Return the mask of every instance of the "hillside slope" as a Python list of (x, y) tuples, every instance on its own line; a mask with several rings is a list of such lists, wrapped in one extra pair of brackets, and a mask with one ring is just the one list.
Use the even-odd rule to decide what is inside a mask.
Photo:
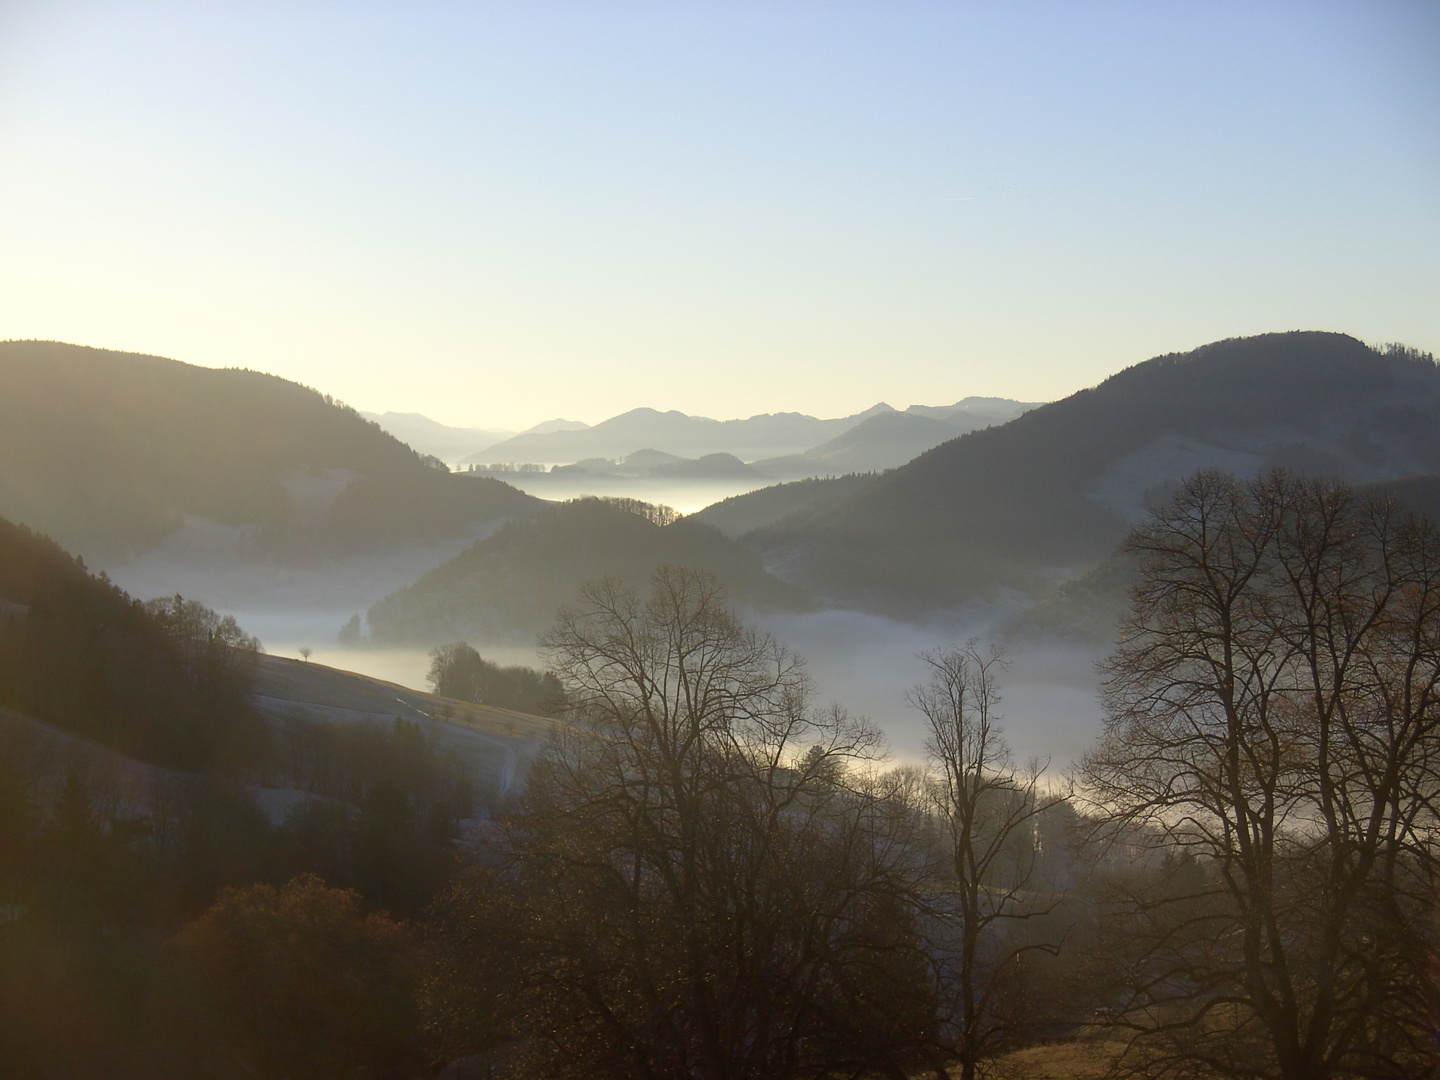
[(746, 541), (793, 580), (832, 600), (902, 615), (950, 606), (1006, 586), (1033, 590), (1058, 575), (1084, 570), (1105, 559), (1149, 501), (1200, 467), (1217, 467), (1248, 476), (1275, 465), (1367, 483), (1432, 472), (1440, 466), (1440, 374), (1433, 359), (1400, 349), (1383, 354), (1344, 334), (1299, 332), (1229, 340), (1137, 364), (1093, 388), (945, 444), (842, 499), (818, 504), (747, 536)]
[(838, 499), (855, 491), (877, 478), (871, 474), (852, 474), (830, 478), (808, 478), (770, 486), (716, 502), (689, 516), (691, 520), (700, 521), (713, 526), (729, 537), (738, 538), (772, 524), (794, 513), (826, 500)]
[(797, 455), (757, 462), (756, 467), (772, 475), (787, 477), (837, 475), (883, 471), (903, 465), (928, 450), (968, 432), (1007, 422), (1033, 408), (1033, 404), (990, 398), (968, 398), (947, 407), (912, 406), (903, 412), (877, 412), (836, 436)]
[(242, 767), (259, 757), (266, 739), (262, 724), (244, 699), (250, 657), (211, 636), (205, 642), (182, 637), (183, 627), (167, 623), (102, 577), (95, 577), (51, 540), (0, 518), (0, 705), (153, 764), (196, 770)]
[(374, 605), (367, 614), (372, 641), (432, 645), (462, 639), (472, 642), (529, 641), (552, 623), (558, 607), (573, 602), (584, 584), (609, 573), (635, 586), (645, 586), (658, 566), (673, 563), (713, 570), (724, 582), (738, 605), (800, 610), (809, 604), (804, 592), (766, 572), (759, 557), (708, 525), (685, 518), (663, 526), (602, 499), (580, 499), (543, 512), (532, 519), (510, 522), (499, 532)]
[(186, 514), (235, 526), (254, 526), (256, 549), (274, 555), (367, 550), (457, 533), (471, 523), (523, 511), (535, 500), (494, 480), (448, 475), (348, 407), (297, 384), (255, 371), (203, 369), (167, 359), (55, 343), (0, 342), (0, 514), (54, 536), (72, 549), (95, 553), (143, 549), (179, 526)]

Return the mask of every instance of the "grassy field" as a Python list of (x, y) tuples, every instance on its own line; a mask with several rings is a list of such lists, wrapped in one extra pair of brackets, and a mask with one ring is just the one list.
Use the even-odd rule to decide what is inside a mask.
[(999, 1080), (1099, 1080), (1107, 1075), (1123, 1048), (1123, 1043), (1100, 1037), (1092, 1037), (1017, 1051), (991, 1062), (986, 1075)]
[(440, 697), (341, 669), (275, 656), (263, 655), (252, 694), (263, 707), (279, 707), (287, 705), (320, 719), (391, 720), (398, 716), (408, 720), (428, 719), (465, 728), (488, 736), (529, 741), (545, 741), (554, 721), (533, 715)]
[(266, 655), (261, 657), (252, 695), (253, 702), (274, 721), (298, 720), (325, 723), (390, 723), (397, 719), (423, 723), (445, 751), (456, 753), (471, 763), (485, 804), (492, 809), (498, 801), (516, 795), (523, 787), (524, 775), (548, 739), (554, 721), (547, 718), (432, 695), (364, 675), (319, 664)]

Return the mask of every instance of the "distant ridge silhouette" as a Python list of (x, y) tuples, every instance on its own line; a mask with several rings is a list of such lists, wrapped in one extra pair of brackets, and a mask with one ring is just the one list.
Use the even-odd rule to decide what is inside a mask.
[(821, 501), (746, 536), (747, 542), (797, 582), (836, 602), (908, 615), (994, 594), (997, 585), (1035, 591), (1065, 574), (1084, 570), (1104, 560), (1148, 503), (1201, 466), (1251, 474), (1275, 466), (1371, 483), (1440, 471), (1440, 371), (1431, 357), (1396, 347), (1382, 352), (1342, 333), (1294, 332), (1220, 341), (1185, 353), (1169, 354), (1129, 367), (1097, 386), (1026, 413), (1013, 421), (952, 440), (841, 498)]
[(256, 552), (279, 557), (316, 556), (382, 548), (463, 532), (473, 521), (498, 519), (537, 505), (535, 500), (497, 481), (449, 475), (348, 407), (314, 390), (269, 374), (239, 369), (208, 369), (157, 357), (50, 342), (0, 342), (0, 514), (54, 536), (74, 550), (141, 551), (181, 525), (185, 514), (250, 528)]

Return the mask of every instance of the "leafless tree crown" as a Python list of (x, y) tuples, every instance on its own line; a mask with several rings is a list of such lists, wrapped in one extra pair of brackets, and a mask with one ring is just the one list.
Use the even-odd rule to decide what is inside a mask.
[(1129, 929), (1134, 993), (1128, 1014), (1154, 1073), (1204, 1068), (1235, 1077), (1420, 1076), (1435, 1066), (1426, 957), (1434, 957), (1435, 771), (1440, 758), (1440, 545), (1435, 529), (1380, 498), (1357, 494), (1343, 485), (1274, 474), (1247, 484), (1219, 473), (1200, 473), (1129, 538), (1140, 567), (1132, 608), (1108, 667), (1106, 733), (1083, 767), (1094, 810), (1131, 844), (1154, 843), (1193, 865), (1189, 887), (1127, 898), (1114, 917)]

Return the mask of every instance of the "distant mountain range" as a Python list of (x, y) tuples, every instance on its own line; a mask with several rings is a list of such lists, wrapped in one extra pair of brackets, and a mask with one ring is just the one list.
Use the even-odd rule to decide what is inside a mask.
[[(362, 416), (376, 423), (385, 430), (420, 453), (434, 456), (450, 464), (480, 453), (493, 446), (516, 436), (516, 432), (509, 430), (455, 427), (443, 424), (418, 413), (386, 412), (382, 414), (362, 412)], [(590, 426), (583, 422), (556, 418), (536, 425), (519, 434), (542, 434), (585, 430)]]
[(1008, 422), (1036, 405), (995, 398), (968, 398), (954, 405), (943, 407), (912, 406), (904, 412), (890, 411), (874, 413), (831, 439), (794, 456), (755, 462), (755, 467), (763, 473), (787, 479), (864, 472), (879, 472), (903, 465), (929, 449), (974, 430)]
[(647, 448), (617, 461), (601, 458), (584, 459), (573, 464), (554, 466), (551, 474), (583, 474), (626, 477), (667, 477), (677, 479), (707, 480), (728, 479), (762, 479), (765, 474), (728, 453), (709, 454), (697, 459), (686, 458)]
[[(1110, 555), (1131, 524), (1182, 478), (1205, 466), (1247, 476), (1278, 466), (1360, 482), (1390, 482), (1440, 471), (1440, 371), (1431, 357), (1400, 348), (1379, 351), (1343, 334), (1297, 332), (1223, 341), (1187, 353), (1161, 356), (1122, 371), (1098, 386), (1026, 413), (1009, 423), (964, 435), (846, 493), (837, 481), (804, 492), (803, 507), (745, 536), (745, 542), (794, 581), (830, 602), (910, 615), (993, 594), (998, 586), (1045, 591), (1048, 583), (1095, 566)], [(728, 516), (743, 518), (747, 501), (776, 503), (777, 494), (758, 492), (729, 501)]]
[(249, 529), (252, 553), (280, 558), (324, 556), (371, 550), (464, 533), (476, 524), (529, 510), (538, 501), (495, 480), (450, 475), (354, 411), (313, 390), (271, 375), (246, 370), (201, 368), (162, 358), (46, 342), (0, 342), (0, 514), (50, 535), (88, 555), (144, 550), (181, 525), (186, 514)]
[(726, 452), (746, 461), (797, 453), (837, 435), (877, 412), (891, 411), (888, 406), (878, 405), (862, 414), (827, 421), (797, 413), (762, 414), (745, 419), (719, 421), (674, 411), (662, 412), (649, 408), (637, 408), (584, 429), (532, 431), (492, 445), (464, 462), (480, 464), (502, 461), (566, 464), (589, 458), (620, 459), (642, 449), (654, 449), (685, 458), (695, 458), (714, 453)]
[(422, 454), (434, 456), (448, 463), (456, 461), (514, 435), (513, 431), (491, 430), (447, 426), (418, 413), (386, 412), (382, 414), (362, 412), (361, 415)]
[[(966, 432), (1012, 419), (1034, 405), (997, 398), (968, 398), (947, 407), (913, 406), (902, 413), (883, 403), (852, 416), (824, 420), (798, 413), (763, 414), (740, 420), (721, 421), (669, 411), (638, 408), (588, 428), (557, 420), (459, 459), (463, 464), (530, 463), (554, 465), (575, 465), (590, 472), (634, 473), (637, 453), (657, 452), (690, 462), (723, 454), (753, 465), (760, 475), (783, 478), (861, 471), (877, 471), (901, 465), (923, 451)], [(713, 464), (695, 475), (715, 473)]]
[[(1432, 357), (1399, 347), (1376, 349), (1343, 334), (1299, 332), (1228, 340), (1136, 364), (1095, 387), (1046, 406), (972, 397), (949, 407), (876, 408), (836, 421), (786, 413), (726, 422), (641, 409), (588, 428), (556, 420), (488, 448), (481, 457), (565, 461), (592, 472), (692, 480), (823, 473), (837, 477), (779, 484), (716, 504), (679, 523), (664, 526), (606, 503), (555, 508), (488, 477), (451, 474), (353, 410), (305, 387), (254, 371), (202, 369), (166, 359), (42, 342), (0, 342), (0, 513), (88, 554), (145, 550), (192, 515), (245, 530), (248, 554), (282, 561), (382, 551), (504, 527), (458, 559), (375, 606), (370, 619), (377, 639), (435, 642), (448, 636), (525, 637), (588, 578), (611, 571), (642, 582), (662, 562), (683, 562), (719, 571), (743, 605), (802, 608), (810, 600), (910, 617), (1016, 589), (1040, 598), (1106, 562), (1130, 526), (1184, 477), (1205, 466), (1249, 477), (1274, 466), (1387, 486), (1416, 509), (1440, 513), (1440, 371)], [(1047, 619), (1056, 625), (1116, 590), (1114, 569), (1067, 589)], [(438, 440), (456, 432), (414, 415), (387, 420)]]

